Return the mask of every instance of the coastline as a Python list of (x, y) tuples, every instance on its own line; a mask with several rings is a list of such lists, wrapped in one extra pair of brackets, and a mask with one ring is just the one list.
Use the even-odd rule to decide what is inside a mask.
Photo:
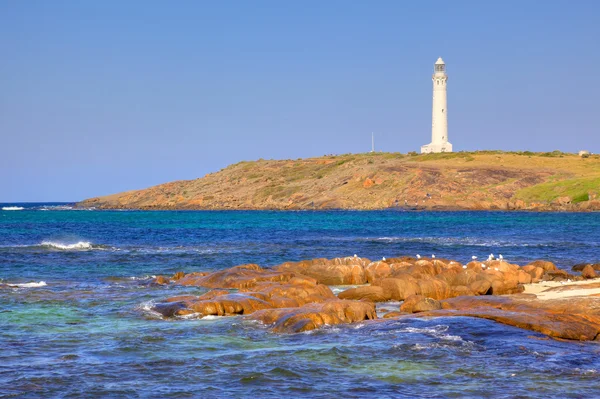
[(454, 207), (450, 206), (446, 207), (439, 206), (435, 207), (404, 207), (400, 206), (396, 207), (368, 208), (334, 208), (268, 207), (179, 207), (159, 206), (137, 207), (108, 207), (110, 206), (90, 207), (82, 202), (76, 202), (73, 209), (87, 209), (111, 211), (123, 210), (140, 211), (269, 211), (292, 212), (313, 211), (317, 212), (322, 211), (353, 211), (358, 212), (381, 211), (418, 212), (512, 212), (535, 213), (591, 213), (600, 212), (600, 206), (592, 209), (582, 209), (578, 207), (563, 207), (543, 206), (532, 208), (474, 208)]

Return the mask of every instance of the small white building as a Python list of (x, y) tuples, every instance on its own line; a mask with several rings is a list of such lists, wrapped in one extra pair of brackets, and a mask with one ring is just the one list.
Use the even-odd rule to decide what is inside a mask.
[(447, 83), (448, 77), (446, 73), (445, 63), (440, 56), (434, 66), (434, 74), (432, 75), (433, 87), (432, 127), (432, 142), (421, 147), (421, 153), (429, 153), (452, 152), (452, 145), (448, 140), (447, 103)]
[(590, 155), (590, 152), (586, 150), (580, 150), (578, 154), (579, 156)]

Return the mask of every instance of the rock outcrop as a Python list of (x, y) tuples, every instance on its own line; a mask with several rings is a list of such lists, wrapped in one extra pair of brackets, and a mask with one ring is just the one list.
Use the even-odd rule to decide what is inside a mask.
[(311, 277), (321, 284), (332, 285), (358, 285), (367, 283), (365, 271), (365, 267), (372, 262), (368, 259), (355, 256), (351, 257), (330, 259), (316, 259), (297, 262), (287, 262), (273, 268), (281, 272), (289, 272)]
[(343, 324), (375, 319), (377, 318), (374, 303), (342, 300), (335, 300), (317, 304), (316, 303), (297, 308), (293, 308), (262, 310), (252, 314), (249, 318), (253, 320), (257, 320), (267, 325), (271, 326), (274, 332), (290, 333), (307, 331), (316, 329), (326, 325), (332, 325)]
[[(154, 311), (166, 317), (194, 315), (203, 316), (228, 316), (241, 315), (252, 320), (257, 320), (271, 327), (273, 331), (285, 333), (307, 331), (325, 326), (377, 319), (376, 302), (403, 301), (398, 311), (386, 313), (385, 318), (404, 317), (408, 314), (423, 316), (467, 316), (484, 318), (535, 331), (557, 338), (580, 340), (596, 340), (600, 330), (600, 296), (581, 297), (570, 295), (569, 299), (540, 300), (534, 295), (520, 294), (527, 284), (547, 281), (553, 291), (578, 290), (570, 281), (596, 278), (596, 273), (592, 265), (584, 265), (581, 276), (572, 276), (551, 262), (538, 260), (522, 267), (499, 260), (481, 262), (473, 261), (465, 265), (450, 260), (436, 259), (392, 258), (375, 262), (356, 256), (342, 258), (320, 259), (285, 263), (269, 269), (254, 264), (242, 265), (215, 272), (178, 273), (171, 277), (158, 276), (153, 283), (203, 287), (211, 289), (202, 295), (186, 295), (169, 298), (153, 307)], [(336, 297), (328, 285), (360, 285), (343, 291)], [(600, 283), (592, 283), (586, 286), (600, 295)]]
[(446, 300), (442, 302), (443, 309), (426, 312), (418, 313), (419, 317), (438, 317), (461, 316), (482, 318), (517, 327), (538, 332), (556, 338), (587, 341), (600, 339), (600, 298), (593, 296), (541, 301), (525, 296), (474, 296), (470, 297), (459, 297)]

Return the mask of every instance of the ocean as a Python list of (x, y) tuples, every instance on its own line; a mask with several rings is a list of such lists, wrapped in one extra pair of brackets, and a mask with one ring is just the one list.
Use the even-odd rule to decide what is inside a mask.
[[(48, 204), (0, 204), (0, 282), (14, 287), (0, 289), (0, 398), (228, 398), (333, 397), (482, 398), (565, 398), (600, 397), (600, 347), (597, 343), (556, 341), (539, 334), (485, 320), (466, 317), (390, 320), (329, 327), (308, 333), (276, 334), (263, 325), (239, 317), (162, 319), (149, 309), (155, 301), (182, 294), (202, 294), (206, 288), (151, 285), (152, 276), (197, 271), (212, 271), (252, 262), (267, 267), (287, 261), (357, 255), (375, 260), (387, 257), (422, 254), (468, 262), (474, 255), (482, 259), (493, 253), (521, 266), (535, 259), (551, 260), (566, 271), (579, 262), (600, 262), (600, 213), (333, 211), (272, 212), (266, 211), (107, 211), (73, 209), (69, 204)], [(380, 313), (398, 309), (399, 302), (379, 305)]]

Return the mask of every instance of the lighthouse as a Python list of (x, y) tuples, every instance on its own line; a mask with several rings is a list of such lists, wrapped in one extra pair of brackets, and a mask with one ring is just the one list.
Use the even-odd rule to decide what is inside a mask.
[(432, 75), (433, 87), (432, 127), (432, 139), (430, 143), (421, 147), (421, 153), (429, 153), (452, 152), (452, 144), (448, 142), (447, 104), (447, 83), (448, 77), (446, 73), (446, 65), (440, 56), (434, 65), (434, 74)]

